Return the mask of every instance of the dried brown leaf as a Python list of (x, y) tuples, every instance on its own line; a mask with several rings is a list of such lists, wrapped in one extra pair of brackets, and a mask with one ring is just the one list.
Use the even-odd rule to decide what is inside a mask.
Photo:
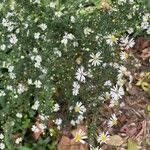
[(122, 145), (124, 141), (123, 142), (123, 138), (118, 135), (115, 135), (111, 136), (109, 141), (107, 143), (108, 145), (117, 146), (121, 146)]

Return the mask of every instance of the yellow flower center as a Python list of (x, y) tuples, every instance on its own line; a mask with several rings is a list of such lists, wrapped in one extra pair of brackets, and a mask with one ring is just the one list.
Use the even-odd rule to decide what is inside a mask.
[(77, 134), (76, 133), (75, 140), (77, 142), (79, 142), (81, 139), (81, 135)]
[(125, 53), (125, 57), (127, 60), (129, 56), (128, 53)]
[(112, 42), (116, 42), (117, 39), (116, 38), (113, 34), (111, 37)]
[(112, 121), (113, 125), (117, 125), (117, 120), (113, 119)]
[(101, 141), (104, 142), (108, 141), (107, 140), (107, 139), (106, 135), (102, 135), (101, 137)]
[(80, 111), (80, 107), (75, 107), (75, 112), (79, 112)]

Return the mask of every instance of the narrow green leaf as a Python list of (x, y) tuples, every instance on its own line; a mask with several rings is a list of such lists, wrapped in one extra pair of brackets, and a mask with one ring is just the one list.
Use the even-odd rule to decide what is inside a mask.
[(138, 147), (136, 142), (130, 138), (128, 140), (128, 150), (138, 150)]
[(31, 150), (33, 149), (29, 149), (31, 148), (25, 147), (24, 146), (17, 149), (20, 150)]

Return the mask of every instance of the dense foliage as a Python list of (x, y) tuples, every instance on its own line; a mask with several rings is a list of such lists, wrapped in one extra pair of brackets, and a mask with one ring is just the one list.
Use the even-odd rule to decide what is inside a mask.
[[(121, 0), (117, 1), (112, 1), (111, 4), (105, 3), (100, 8), (100, 2), (92, 0), (61, 1), (41, 0), (2, 0), (0, 3), (0, 86), (0, 133), (5, 136), (1, 143), (1, 150), (5, 146), (7, 150), (12, 150), (22, 145), (35, 149), (41, 150), (48, 149), (55, 149), (55, 135), (57, 130), (61, 130), (64, 126), (71, 123), (72, 126), (75, 126), (83, 121), (89, 126), (89, 140), (91, 144), (97, 138), (94, 132), (99, 122), (97, 115), (102, 113), (100, 109), (102, 103), (110, 103), (110, 107), (114, 107), (125, 94), (123, 87), (126, 82), (132, 84), (132, 76), (123, 65), (128, 56), (127, 50), (134, 46), (134, 39), (139, 35), (146, 35), (150, 34), (150, 15), (144, 1), (127, 0), (126, 2)], [(30, 134), (36, 130), (37, 116), (40, 118), (40, 130), (45, 133), (37, 142), (32, 142)], [(53, 122), (56, 126), (49, 127), (49, 121)], [(16, 141), (20, 138), (20, 142)], [(51, 136), (54, 138), (49, 138)]]

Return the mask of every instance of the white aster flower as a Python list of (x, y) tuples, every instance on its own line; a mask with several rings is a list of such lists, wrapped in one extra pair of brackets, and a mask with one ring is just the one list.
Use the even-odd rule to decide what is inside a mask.
[(47, 29), (47, 25), (43, 23), (38, 26), (43, 30), (43, 31)]
[(129, 56), (127, 52), (123, 51), (121, 52), (120, 53), (120, 59), (124, 61), (128, 59)]
[(72, 15), (70, 19), (72, 23), (75, 23), (75, 17), (73, 16)]
[(32, 131), (35, 133), (37, 133), (41, 130), (35, 125), (32, 125), (31, 130)]
[(0, 140), (4, 139), (4, 136), (1, 132), (0, 135)]
[(6, 48), (6, 45), (4, 44), (3, 43), (0, 47), (0, 48), (3, 52)]
[(6, 95), (6, 93), (4, 91), (0, 90), (0, 97), (2, 97)]
[(27, 82), (30, 86), (31, 85), (33, 84), (32, 79), (28, 79)]
[(123, 87), (118, 87), (118, 85), (114, 86), (112, 89), (111, 87), (110, 95), (112, 99), (117, 100), (121, 99), (124, 94), (124, 90)]
[(127, 34), (132, 34), (134, 31), (134, 29), (130, 27), (127, 31), (129, 33)]
[(56, 4), (53, 2), (52, 2), (48, 5), (52, 8), (55, 8)]
[(36, 55), (38, 56), (34, 56), (36, 57), (34, 58), (37, 63), (41, 63), (42, 61), (42, 57), (40, 55)]
[(38, 32), (39, 33), (35, 33), (34, 36), (35, 39), (39, 39), (40, 33)]
[(17, 112), (16, 117), (21, 118), (22, 118), (22, 113), (18, 113)]
[(41, 123), (37, 126), (42, 130), (43, 133), (43, 129), (44, 131), (47, 127), (45, 124)]
[(142, 18), (144, 22), (145, 21), (148, 21), (149, 17), (150, 19), (150, 14), (149, 13), (145, 13), (147, 14), (144, 14)]
[(36, 88), (41, 88), (42, 84), (40, 80), (35, 80), (34, 84)]
[(91, 63), (92, 63), (93, 66), (95, 66), (98, 65), (96, 66), (100, 65), (101, 61), (102, 63), (101, 58), (103, 58), (99, 56), (101, 56), (101, 53), (99, 52), (95, 53), (97, 54), (92, 54), (94, 53), (90, 54), (91, 58), (89, 61)]
[(70, 124), (73, 126), (75, 126), (76, 122), (73, 120), (71, 120)]
[(38, 109), (40, 105), (39, 101), (35, 101), (34, 105), (31, 107), (33, 110), (38, 110)]
[(79, 68), (78, 69), (76, 73), (76, 78), (77, 80), (85, 83), (85, 79), (87, 79), (84, 77), (88, 75), (86, 74), (88, 73), (84, 72), (84, 67), (82, 66)]
[(110, 80), (106, 80), (108, 81), (105, 81), (104, 86), (112, 86), (112, 84)]
[(17, 90), (18, 94), (22, 94), (23, 92), (27, 91), (27, 88), (24, 86), (26, 85), (24, 85), (20, 83), (19, 83), (17, 87)]
[(15, 44), (19, 41), (18, 40), (15, 34), (11, 34), (10, 37), (9, 41), (10, 41), (11, 44)]
[(102, 133), (100, 133), (97, 139), (97, 140), (100, 144), (104, 143), (107, 144), (108, 139), (109, 141), (110, 135), (109, 137), (108, 132), (104, 133), (103, 131)]
[(76, 131), (74, 138), (75, 142), (81, 142), (79, 143), (85, 144), (85, 141), (83, 140), (87, 139), (87, 135), (86, 135), (85, 131), (84, 131), (80, 129), (77, 133)]
[(20, 144), (21, 141), (22, 143), (22, 137), (18, 137), (15, 141), (16, 144)]
[(145, 21), (144, 20), (141, 24), (141, 28), (143, 29), (147, 29), (150, 25), (149, 26), (149, 22)]
[(94, 32), (90, 29), (92, 28), (87, 27), (85, 28), (84, 29), (84, 33), (85, 35), (89, 35)]
[(66, 46), (68, 42), (68, 40), (73, 40), (75, 38), (73, 34), (69, 33), (69, 34), (65, 32), (65, 36), (64, 34), (62, 41), (61, 39), (61, 43), (65, 45)]
[(85, 111), (86, 113), (86, 108), (83, 106), (81, 102), (77, 102), (75, 108), (74, 106), (74, 110), (76, 113), (80, 113), (82, 116)]
[(123, 38), (122, 36), (120, 40), (121, 42), (120, 46), (124, 47), (126, 49), (132, 48), (135, 44), (135, 42), (133, 38), (129, 39), (129, 36), (124, 36)]
[(60, 105), (56, 103), (53, 107), (53, 111), (56, 112), (60, 110)]
[(80, 124), (81, 122), (82, 120), (83, 122), (84, 117), (81, 115), (79, 115), (76, 121), (75, 120), (76, 124)]
[(1, 150), (5, 149), (5, 144), (4, 143), (0, 143), (0, 148)]
[(106, 38), (106, 42), (109, 46), (113, 46), (114, 44), (118, 44), (117, 43), (118, 38), (117, 38), (113, 35), (109, 35), (104, 38)]
[(60, 17), (64, 14), (60, 11), (56, 11), (55, 14), (55, 16)]
[(117, 125), (117, 118), (115, 114), (112, 114), (110, 120), (108, 122), (108, 127), (110, 127), (110, 128), (115, 125)]
[(73, 82), (73, 87), (72, 91), (73, 95), (78, 95), (80, 87), (81, 86), (77, 83), (79, 82)]
[(118, 79), (121, 79), (124, 75), (127, 76), (129, 75), (129, 72), (126, 67), (122, 66), (120, 66), (118, 71), (119, 75), (118, 73)]
[(101, 101), (106, 101), (110, 99), (110, 95), (109, 92), (107, 92), (103, 93), (100, 97), (99, 95), (99, 98)]
[(62, 120), (63, 119), (59, 118), (55, 120), (55, 124), (56, 124), (58, 129), (60, 130), (61, 124), (62, 124)]

